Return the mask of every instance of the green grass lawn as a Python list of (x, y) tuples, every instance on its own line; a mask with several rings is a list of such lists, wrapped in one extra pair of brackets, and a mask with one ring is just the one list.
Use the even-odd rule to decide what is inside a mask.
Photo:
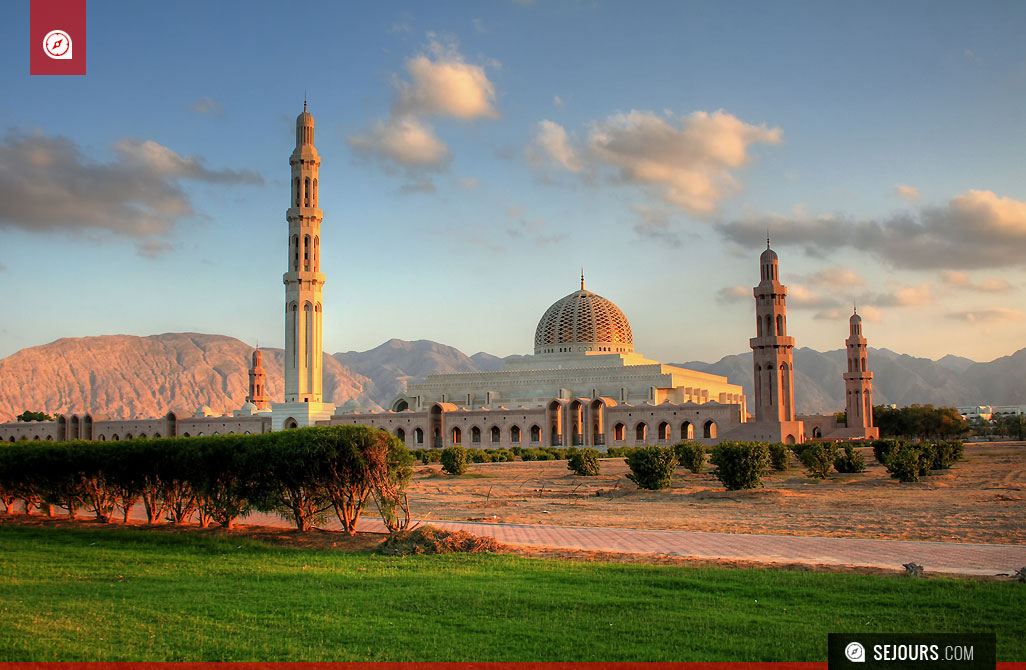
[(831, 573), (566, 562), (499, 555), (461, 555), (396, 558), (322, 550), (291, 550), (234, 538), (110, 528), (64, 529), (0, 525), (0, 661), (230, 660), (234, 661), (585, 660), (760, 660), (826, 661), (827, 632), (997, 632), (999, 660), (1026, 660), (1026, 585), (939, 578), (923, 579)]

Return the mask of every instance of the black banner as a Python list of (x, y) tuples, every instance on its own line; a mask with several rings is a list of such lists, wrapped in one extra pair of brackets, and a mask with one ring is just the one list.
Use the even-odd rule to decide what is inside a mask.
[(863, 634), (831, 633), (828, 637), (828, 670), (893, 670), (938, 668), (944, 670), (994, 670), (996, 666), (996, 634), (923, 633)]

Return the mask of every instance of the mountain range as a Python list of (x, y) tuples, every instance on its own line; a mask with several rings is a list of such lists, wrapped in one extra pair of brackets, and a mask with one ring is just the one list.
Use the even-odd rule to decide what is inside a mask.
[[(0, 361), (0, 420), (9, 421), (26, 409), (55, 413), (91, 411), (95, 416), (130, 419), (159, 416), (171, 409), (193, 411), (204, 404), (221, 413), (240, 407), (247, 393), (251, 347), (235, 338), (213, 334), (171, 333), (144, 337), (120, 335), (61, 339), (49, 344), (23, 349)], [(882, 349), (870, 349), (870, 369), (875, 371), (874, 400), (877, 404), (929, 403), (948, 406), (1020, 404), (1026, 402), (1026, 349), (984, 364), (951, 354), (935, 361)], [(431, 374), (498, 370), (506, 359), (482, 352), (469, 356), (452, 347), (427, 340), (409, 341), (393, 339), (365, 352), (349, 351), (324, 356), (324, 400), (349, 409), (381, 410), (410, 382)], [(846, 366), (844, 349), (822, 352), (807, 348), (795, 349), (795, 391), (798, 413), (824, 413), (844, 409), (842, 372)], [(715, 363), (692, 361), (675, 365), (724, 376), (743, 386), (748, 397), (752, 398), (752, 360), (749, 352), (724, 357)], [(273, 402), (283, 400), (283, 349), (264, 348), (267, 390)]]

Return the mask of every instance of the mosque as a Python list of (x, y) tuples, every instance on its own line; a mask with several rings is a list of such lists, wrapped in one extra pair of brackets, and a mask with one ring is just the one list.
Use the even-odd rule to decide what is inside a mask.
[(833, 415), (801, 417), (795, 415), (793, 350), (795, 342), (787, 333), (786, 288), (779, 280), (779, 259), (768, 243), (760, 258), (760, 282), (753, 290), (756, 306), (756, 336), (750, 339), (754, 368), (754, 406), (750, 408), (741, 387), (720, 376), (660, 363), (635, 352), (630, 322), (613, 302), (586, 289), (583, 274), (579, 289), (556, 301), (544, 312), (536, 328), (533, 355), (507, 361), (499, 371), (434, 375), (410, 385), (383, 412), (343, 413), (322, 399), (322, 339), (324, 274), (320, 272), (320, 227), (324, 213), (318, 206), (318, 176), (321, 159), (314, 145), (314, 119), (305, 105), (296, 122), (296, 146), (291, 155), (287, 269), (282, 278), (285, 288), (285, 394), (283, 403), (271, 403), (267, 398), (260, 350), (253, 352), (247, 401), (230, 416), (216, 416), (205, 406), (192, 415), (172, 411), (158, 419), (111, 421), (89, 414), (60, 415), (54, 422), (0, 423), (0, 440), (115, 440), (132, 438), (266, 432), (310, 425), (362, 424), (385, 429), (414, 448), (460, 445), (485, 447), (542, 446), (588, 446), (598, 448), (672, 443), (689, 438), (712, 445), (724, 439), (800, 443), (809, 438), (867, 438), (879, 435), (872, 423), (872, 372), (868, 371), (860, 316), (852, 315), (847, 345), (848, 371), (842, 374), (847, 392), (847, 424), (839, 425)]

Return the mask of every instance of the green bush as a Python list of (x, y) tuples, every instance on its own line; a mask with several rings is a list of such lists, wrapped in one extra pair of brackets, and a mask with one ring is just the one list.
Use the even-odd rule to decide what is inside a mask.
[(820, 442), (797, 445), (794, 450), (798, 458), (805, 467), (809, 477), (823, 479), (827, 478), (830, 474), (836, 457), (836, 446), (832, 443)]
[(768, 444), (770, 463), (773, 470), (782, 472), (790, 469), (790, 460), (791, 452), (787, 445), (780, 443)]
[(581, 476), (595, 476), (600, 474), (599, 456), (598, 451), (592, 448), (576, 449), (570, 452), (567, 457), (568, 469)]
[(620, 458), (627, 458), (638, 449), (643, 447), (611, 447), (607, 449), (607, 457)]
[(477, 448), (467, 449), (468, 460), (473, 463), (487, 463), (492, 461), (491, 455), (485, 451)]
[(718, 467), (714, 474), (728, 490), (751, 489), (761, 486), (761, 479), (768, 469), (768, 460), (769, 450), (767, 444), (758, 442), (723, 442), (712, 449), (711, 462)]
[(936, 451), (933, 463), (931, 463), (931, 469), (949, 469), (955, 463), (964, 457), (964, 443), (958, 440), (941, 442), (936, 444)]
[(872, 447), (876, 461), (882, 465), (886, 466), (887, 459), (891, 452), (897, 449), (905, 443), (904, 441), (895, 439), (881, 439), (873, 441)]
[(515, 458), (512, 450), (506, 449), (487, 449), (486, 452), (491, 458), (491, 462), (512, 462)]
[(903, 444), (896, 448), (892, 448), (886, 457), (885, 467), (892, 477), (902, 482), (918, 482), (920, 476), (928, 470), (928, 466), (923, 464), (923, 451), (915, 445)]
[(836, 470), (841, 473), (860, 473), (865, 471), (866, 466), (864, 456), (852, 445), (844, 445), (843, 452), (836, 455), (833, 465)]
[(678, 463), (693, 473), (697, 474), (701, 473), (705, 466), (706, 462), (706, 451), (705, 446), (699, 443), (691, 441), (683, 441), (676, 444), (672, 447), (675, 453)]
[(652, 490), (667, 488), (671, 485), (673, 473), (677, 463), (674, 451), (671, 447), (650, 446), (636, 449), (625, 459), (631, 472), (627, 477), (641, 488)]
[(451, 446), (442, 451), (441, 456), (442, 470), (447, 473), (454, 475), (461, 475), (466, 472), (469, 458), (467, 450), (461, 446)]

